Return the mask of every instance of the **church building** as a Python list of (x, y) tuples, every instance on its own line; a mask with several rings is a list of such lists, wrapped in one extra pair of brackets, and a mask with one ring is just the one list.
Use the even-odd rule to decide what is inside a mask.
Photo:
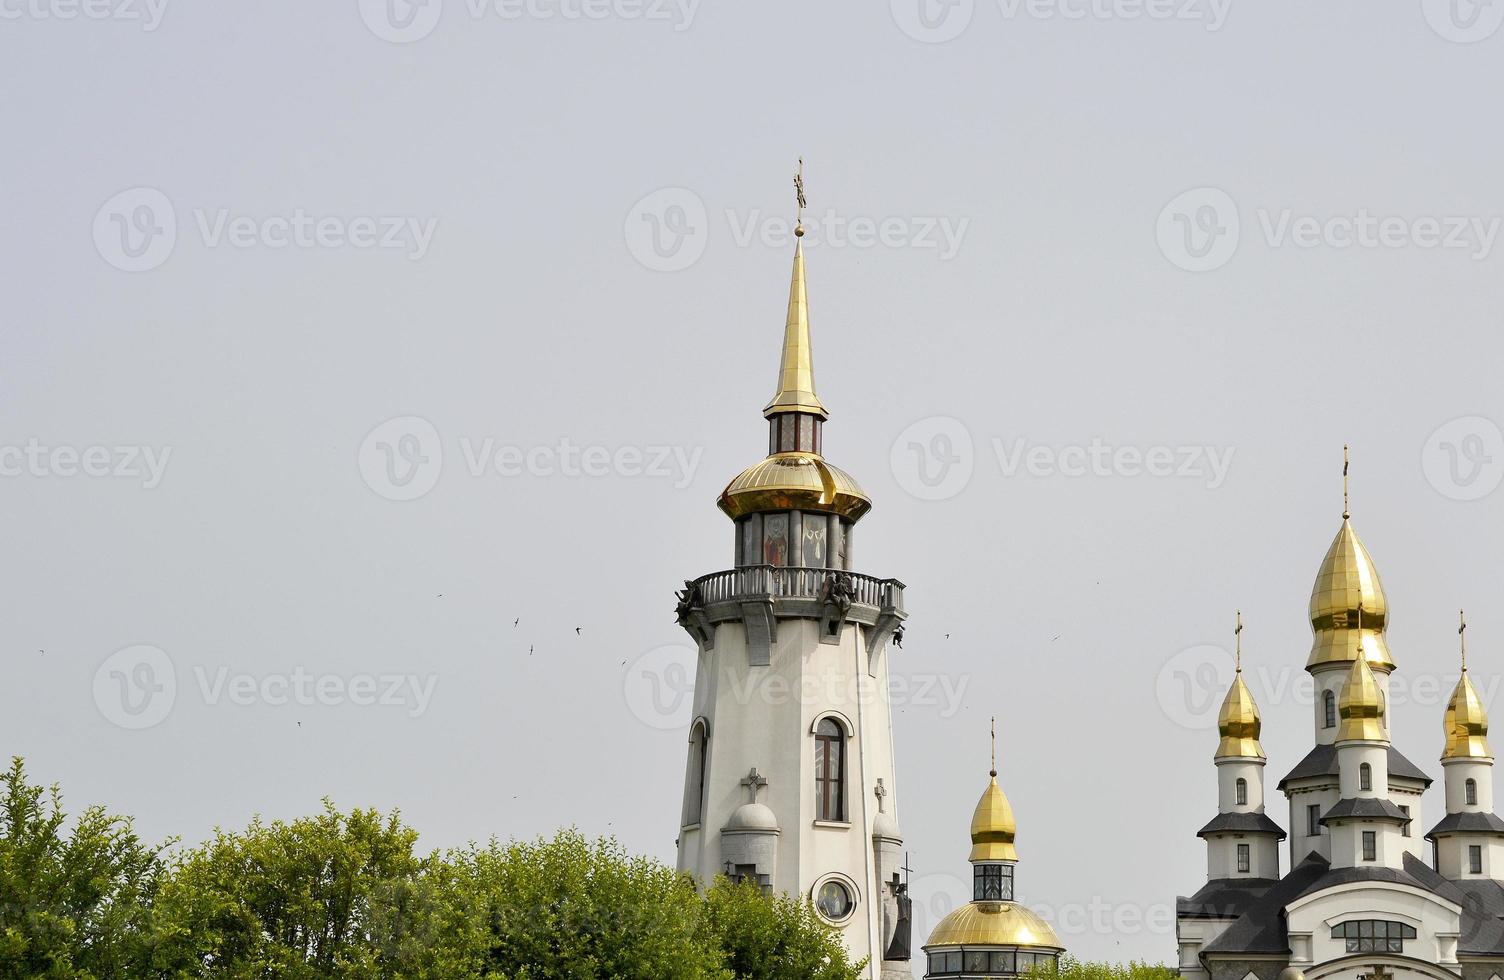
[[(1391, 741), (1389, 685), (1396, 666), (1386, 642), (1389, 605), (1377, 571), (1344, 506), (1343, 521), (1318, 571), (1308, 610), (1314, 637), (1306, 668), (1314, 679), (1313, 748), (1276, 785), (1288, 801), (1288, 833), (1267, 813), (1260, 714), (1242, 675), (1241, 620), (1238, 625), (1237, 673), (1219, 714), (1219, 740), (1215, 756), (1218, 812), (1197, 834), (1206, 842), (1207, 884), (1176, 903), (1180, 975), (1195, 980), (1378, 980), (1415, 977), (1497, 980), (1504, 975), (1504, 822), (1493, 811), (1493, 762), (1482, 701), (1468, 675), (1464, 642), (1461, 675), (1441, 721), (1445, 814), (1423, 835), (1422, 795), (1434, 780), (1398, 750)], [(1280, 843), (1288, 841), (1288, 870), (1281, 874)]]

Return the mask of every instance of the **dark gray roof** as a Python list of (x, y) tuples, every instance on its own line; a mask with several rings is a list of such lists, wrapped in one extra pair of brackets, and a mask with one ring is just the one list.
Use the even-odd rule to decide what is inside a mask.
[(1178, 897), (1177, 902), (1177, 916), (1201, 918), (1238, 918), (1271, 887), (1277, 882), (1273, 879), (1245, 878), (1241, 879), (1224, 879), (1212, 879), (1191, 897)]
[(1391, 821), (1401, 823), (1407, 823), (1412, 819), (1390, 800), (1373, 798), (1350, 798), (1340, 800), (1329, 809), (1320, 819), (1323, 826), (1330, 821), (1340, 819), (1363, 819)]
[(1285, 908), (1314, 881), (1319, 879), (1327, 872), (1329, 865), (1326, 859), (1313, 852), (1282, 879), (1269, 888), (1249, 906), (1240, 918), (1204, 947), (1205, 954), (1289, 953), (1285, 919)]
[(1226, 832), (1249, 834), (1273, 834), (1282, 840), (1287, 836), (1282, 828), (1264, 812), (1248, 812), (1246, 813), (1227, 813), (1216, 816), (1198, 832), (1198, 837), (1205, 837), (1211, 833)]
[[(1277, 788), (1283, 790), (1288, 782), (1299, 779), (1327, 775), (1336, 776), (1339, 772), (1336, 745), (1316, 745), (1297, 766), (1280, 781)], [(1391, 777), (1418, 780), (1428, 786), (1434, 781), (1401, 754), (1391, 744), (1388, 748), (1387, 770)]]
[[(1262, 889), (1262, 893), (1245, 904), (1239, 918), (1203, 950), (1209, 955), (1272, 954), (1289, 953), (1284, 910), (1291, 903), (1304, 896), (1344, 884), (1361, 881), (1380, 881), (1420, 888), (1462, 907), (1459, 953), (1483, 956), (1504, 956), (1504, 885), (1491, 879), (1474, 879), (1458, 882), (1447, 880), (1418, 858), (1406, 853), (1402, 870), (1378, 867), (1331, 869), (1327, 861), (1313, 852), (1283, 879)], [(1212, 882), (1192, 899), (1179, 901), (1180, 908), (1194, 902), (1219, 882)]]
[(1484, 813), (1483, 812), (1450, 814), (1443, 818), (1426, 836), (1430, 838), (1449, 833), (1504, 833), (1504, 821), (1492, 812)]

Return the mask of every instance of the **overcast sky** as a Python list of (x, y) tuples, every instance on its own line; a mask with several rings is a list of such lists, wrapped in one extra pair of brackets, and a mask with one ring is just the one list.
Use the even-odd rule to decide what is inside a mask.
[(794, 159), (806, 158), (809, 295), (828, 458), (860, 479), (876, 502), (855, 543), (858, 569), (908, 583), (909, 637), (895, 656), (898, 806), (914, 869), (920, 938), (966, 889), (967, 822), (987, 777), (987, 717), (999, 716), (1001, 781), (1018, 812), (1021, 897), (1053, 913), (1073, 953), (1174, 961), (1172, 904), (1206, 877), (1199, 827), (1215, 813), (1214, 710), (1229, 677), (1233, 610), (1243, 609), (1249, 682), (1264, 713), (1269, 791), (1313, 743), (1304, 676), (1309, 585), (1340, 520), (1342, 442), (1353, 444), (1353, 513), (1391, 598), (1398, 748), (1439, 779), (1442, 706), (1456, 674), (1456, 609), (1468, 607), (1475, 675), (1492, 698), (1504, 669), (1501, 333), (1504, 138), (1491, 105), (1504, 84), (1504, 4), (1082, 0), (895, 0), (864, 5), (577, 0), (216, 4), (153, 0), (0, 0), (0, 215), (0, 525), (0, 745), (79, 805), (104, 801), (156, 839), (340, 805), (399, 808), (432, 847), (578, 827), (672, 862), (684, 762), (686, 635), (673, 623), (673, 588), (732, 563), (732, 530), (713, 502), (724, 481), (761, 456), (787, 292)]

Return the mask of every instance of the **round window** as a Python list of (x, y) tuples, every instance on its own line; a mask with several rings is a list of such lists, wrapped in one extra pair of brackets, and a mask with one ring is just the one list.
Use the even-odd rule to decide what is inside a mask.
[(833, 922), (844, 920), (853, 912), (854, 903), (850, 892), (844, 884), (836, 880), (830, 880), (821, 885), (817, 891), (815, 903), (817, 909), (824, 918)]

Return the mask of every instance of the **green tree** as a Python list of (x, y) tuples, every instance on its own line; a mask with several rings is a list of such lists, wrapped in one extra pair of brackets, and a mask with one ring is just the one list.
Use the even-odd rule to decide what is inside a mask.
[(446, 921), (440, 930), (472, 957), (464, 975), (522, 980), (593, 980), (597, 978), (652, 978), (656, 980), (726, 980), (730, 976), (721, 966), (723, 955), (705, 921), (704, 905), (691, 881), (655, 860), (627, 855), (614, 840), (588, 841), (575, 830), (565, 830), (551, 839), (474, 847), (449, 853), (444, 888)]
[(159, 891), (152, 938), (154, 976), (250, 978), (361, 978), (396, 975), (422, 975), (433, 897), (425, 874), (434, 859), (415, 855), (416, 831), (404, 826), (396, 813), (385, 816), (371, 809), (343, 814), (327, 801), (322, 815), (266, 825), (256, 818), (244, 832), (218, 832), (212, 840), (176, 858)]
[(1100, 962), (1083, 962), (1067, 955), (1062, 957), (1057, 970), (1037, 966), (1033, 972), (1037, 975), (1055, 977), (1059, 980), (1175, 980), (1179, 973), (1170, 967), (1138, 961), (1119, 964)]
[(160, 849), (142, 845), (128, 819), (110, 815), (100, 806), (83, 810), (69, 832), (60, 790), (29, 784), (20, 758), (0, 778), (0, 931), (0, 977), (88, 980), (139, 975), (142, 953), (141, 940), (161, 873)]
[(853, 964), (837, 933), (820, 918), (809, 902), (787, 896), (768, 898), (754, 882), (733, 883), (720, 877), (705, 897), (710, 924), (730, 970), (738, 980), (785, 980), (796, 977), (806, 980), (856, 980), (866, 963)]

